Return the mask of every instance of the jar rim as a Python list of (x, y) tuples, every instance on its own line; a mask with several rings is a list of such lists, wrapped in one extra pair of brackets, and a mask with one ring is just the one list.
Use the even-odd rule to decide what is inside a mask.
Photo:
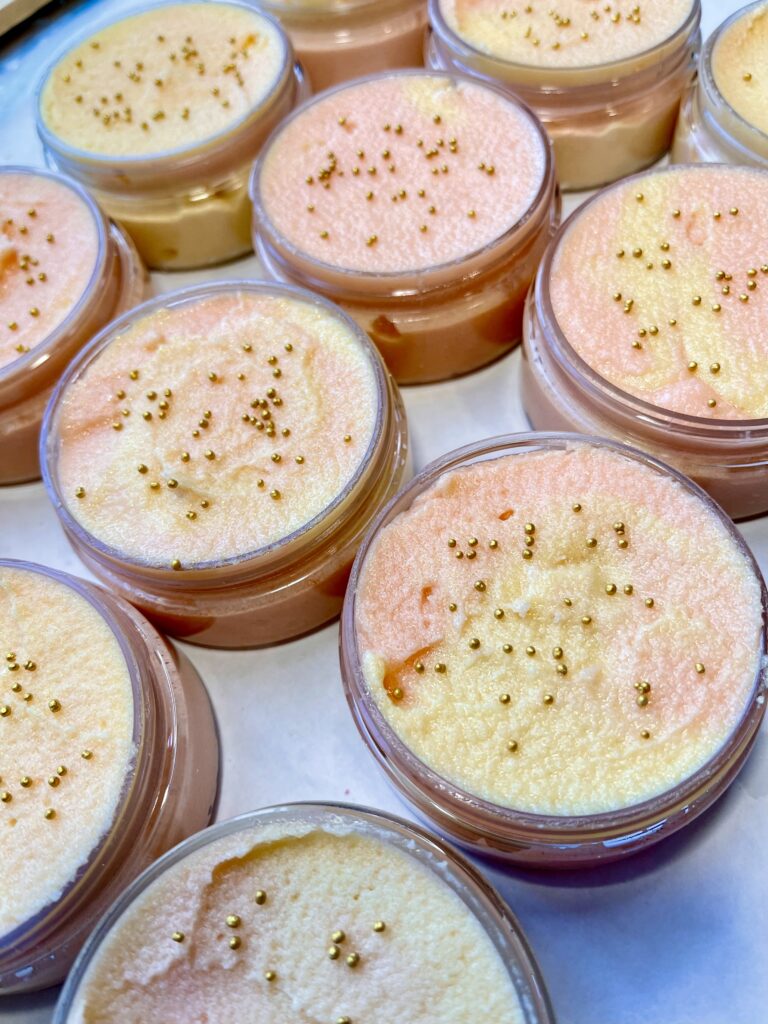
[[(516, 70), (523, 76), (537, 70), (567, 88), (586, 93), (590, 90), (603, 90), (607, 84), (647, 77), (654, 81), (658, 79), (658, 58), (678, 37), (684, 42), (698, 30), (701, 17), (701, 0), (692, 0), (690, 10), (685, 18), (669, 36), (650, 47), (627, 56), (619, 60), (580, 65), (571, 67), (543, 66), (508, 60), (495, 54), (481, 50), (456, 33), (448, 24), (441, 9), (441, 0), (428, 0), (429, 24), (438, 37), (463, 57), (477, 57), (495, 62), (512, 72)], [(605, 79), (597, 83), (572, 86), (567, 82), (569, 78), (599, 70), (605, 73)], [(625, 74), (621, 74), (622, 66), (639, 60), (647, 60), (650, 66)], [(523, 83), (515, 88), (527, 92), (530, 87)], [(540, 90), (545, 93), (553, 90), (543, 85)]]
[(298, 21), (310, 20), (314, 23), (311, 27), (315, 28), (319, 19), (330, 20), (341, 19), (375, 9), (379, 11), (383, 8), (387, 13), (390, 8), (417, 6), (421, 6), (421, 0), (335, 0), (330, 4), (321, 5), (310, 2), (302, 2), (296, 3), (289, 0), (262, 0), (260, 5), (280, 20), (285, 19), (289, 21), (295, 17)]
[[(377, 759), (407, 774), (413, 788), (460, 823), (472, 815), (474, 825), (486, 828), (486, 834), (522, 833), (533, 841), (553, 845), (619, 829), (635, 829), (638, 823), (664, 814), (684, 801), (694, 799), (714, 774), (726, 767), (738, 754), (745, 739), (754, 736), (766, 708), (761, 699), (768, 676), (768, 593), (755, 557), (729, 517), (694, 481), (646, 452), (612, 439), (566, 432), (520, 432), (478, 441), (454, 450), (431, 462), (392, 498), (373, 521), (359, 549), (352, 569), (341, 618), (340, 644), (343, 687), (358, 730)], [(378, 533), (446, 473), (483, 461), (540, 451), (567, 451), (579, 446), (610, 450), (677, 482), (684, 489), (700, 499), (720, 523), (745, 560), (761, 591), (760, 651), (754, 680), (742, 711), (725, 741), (702, 766), (673, 787), (642, 802), (602, 812), (579, 815), (542, 814), (508, 807), (483, 798), (450, 781), (415, 755), (386, 719), (372, 694), (363, 672), (356, 626), (356, 600), (363, 565)]]
[[(152, 170), (170, 163), (177, 172), (180, 158), (186, 158), (192, 162), (219, 148), (259, 118), (280, 93), (292, 76), (294, 59), (292, 45), (286, 32), (276, 17), (268, 11), (245, 0), (156, 0), (125, 12), (120, 16), (106, 16), (61, 46), (54, 57), (47, 65), (36, 87), (34, 99), (37, 132), (45, 150), (75, 165), (82, 164), (94, 169), (107, 170), (116, 164), (125, 166), (132, 170)], [(42, 99), (43, 93), (55, 69), (68, 54), (101, 32), (113, 26), (162, 8), (184, 6), (210, 6), (210, 4), (240, 8), (267, 21), (273, 27), (283, 46), (283, 57), (280, 70), (270, 88), (257, 106), (253, 107), (219, 131), (202, 139), (173, 148), (145, 154), (104, 154), (89, 151), (67, 143), (46, 126), (42, 111)]]
[(106, 853), (114, 844), (116, 830), (141, 793), (141, 776), (138, 768), (145, 766), (151, 729), (149, 724), (152, 714), (146, 686), (134, 652), (122, 627), (113, 613), (100, 598), (103, 592), (105, 598), (115, 598), (103, 591), (97, 585), (52, 568), (23, 560), (0, 558), (0, 568), (30, 572), (53, 580), (88, 602), (105, 623), (118, 644), (129, 674), (132, 693), (133, 717), (131, 740), (131, 755), (112, 818), (96, 844), (57, 897), (8, 933), (0, 936), (2, 948), (12, 953), (42, 931), (52, 929), (67, 918), (79, 899), (83, 885), (91, 878), (101, 876), (109, 866)]
[(189, 305), (213, 296), (247, 292), (259, 295), (284, 296), (311, 306), (320, 307), (343, 323), (353, 335), (365, 353), (375, 382), (377, 403), (376, 416), (368, 445), (354, 473), (334, 499), (312, 518), (289, 534), (261, 547), (225, 558), (193, 563), (184, 566), (185, 572), (169, 575), (168, 586), (181, 591), (201, 582), (192, 578), (193, 574), (237, 567), (256, 575), (262, 566), (272, 568), (275, 556), (296, 557), (303, 552), (308, 537), (323, 523), (331, 519), (335, 511), (360, 490), (384, 435), (389, 411), (389, 382), (381, 357), (368, 336), (346, 312), (322, 296), (294, 286), (248, 279), (231, 279), (193, 285), (153, 297), (107, 324), (74, 358), (60, 379), (46, 407), (40, 433), (40, 460), (43, 482), (51, 502), (67, 533), (75, 537), (95, 558), (118, 563), (141, 578), (155, 578), (158, 572), (165, 574), (169, 566), (133, 558), (103, 542), (83, 527), (70, 512), (59, 485), (57, 463), (59, 437), (58, 416), (68, 386), (88, 368), (114, 340), (135, 323), (163, 309)]
[[(431, 278), (453, 271), (457, 272), (488, 256), (502, 256), (510, 242), (532, 222), (537, 224), (536, 215), (544, 206), (554, 186), (554, 161), (551, 142), (536, 113), (521, 99), (496, 83), (483, 81), (473, 76), (457, 72), (410, 68), (385, 70), (340, 83), (305, 100), (277, 125), (263, 145), (252, 169), (248, 191), (254, 208), (254, 220), (261, 238), (273, 249), (305, 265), (326, 287), (333, 279), (342, 281), (353, 290), (355, 281), (381, 282), (384, 290), (391, 291), (396, 288), (398, 296), (429, 290)], [(527, 118), (538, 136), (544, 157), (540, 187), (528, 208), (516, 222), (483, 246), (454, 259), (429, 266), (385, 271), (360, 270), (318, 260), (289, 240), (274, 224), (265, 207), (261, 194), (260, 182), (266, 159), (282, 132), (316, 103), (324, 102), (332, 95), (382, 79), (414, 77), (442, 79), (492, 91), (512, 107), (517, 107)], [(413, 279), (417, 274), (419, 285), (414, 287)]]
[[(754, 2), (738, 9), (716, 27), (706, 41), (700, 58), (699, 75), (703, 90), (712, 106), (713, 112), (717, 113), (719, 107), (724, 108), (746, 134), (760, 141), (765, 149), (768, 145), (768, 134), (748, 120), (733, 107), (724, 96), (718, 87), (712, 67), (712, 59), (715, 49), (724, 33), (734, 24), (758, 9), (763, 8), (768, 16), (768, 3), (764, 0), (754, 0)], [(745, 148), (745, 153), (753, 158), (756, 153)], [(732, 145), (734, 141), (741, 147), (739, 140), (733, 140), (729, 135), (729, 141)], [(719, 124), (718, 129), (723, 130)]]
[(66, 1024), (81, 984), (104, 939), (133, 901), (167, 871), (202, 849), (230, 836), (280, 824), (313, 825), (319, 829), (335, 827), (341, 832), (369, 835), (396, 848), (431, 872), (436, 879), (451, 888), (489, 937), (517, 994), (527, 1024), (554, 1024), (554, 1015), (540, 970), (518, 920), (493, 887), (461, 854), (421, 827), (394, 814), (344, 802), (295, 802), (261, 808), (214, 824), (183, 841), (152, 864), (125, 889), (97, 924), (79, 955), (65, 983), (54, 1012), (53, 1024)]
[(721, 171), (767, 176), (768, 172), (759, 168), (718, 163), (677, 164), (657, 169), (645, 170), (617, 181), (599, 190), (571, 213), (556, 231), (540, 263), (531, 293), (533, 302), (546, 334), (547, 347), (556, 358), (558, 367), (563, 370), (578, 388), (600, 402), (607, 402), (621, 412), (628, 412), (652, 426), (665, 431), (671, 430), (697, 438), (718, 441), (737, 441), (746, 436), (753, 439), (768, 437), (768, 417), (749, 419), (724, 419), (691, 415), (666, 408), (631, 394), (601, 375), (573, 347), (557, 320), (551, 303), (549, 286), (554, 259), (567, 233), (581, 215), (611, 191), (630, 187), (633, 182), (655, 175), (671, 175), (679, 173), (709, 173)]
[(104, 275), (110, 253), (110, 238), (107, 220), (90, 193), (77, 182), (67, 176), (50, 170), (23, 165), (5, 165), (0, 168), (0, 176), (8, 174), (23, 174), (50, 179), (67, 188), (81, 200), (89, 212), (97, 233), (97, 250), (93, 270), (80, 296), (61, 322), (45, 337), (27, 351), (0, 369), (0, 387), (18, 375), (45, 363), (48, 359), (51, 351), (72, 328), (74, 323), (82, 316), (93, 299), (94, 294)]

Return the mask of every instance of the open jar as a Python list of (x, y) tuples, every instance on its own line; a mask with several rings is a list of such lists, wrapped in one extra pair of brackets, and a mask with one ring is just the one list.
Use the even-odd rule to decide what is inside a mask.
[(23, 482), (39, 477), (38, 442), (43, 410), (56, 381), (74, 353), (112, 318), (139, 303), (145, 296), (146, 274), (133, 245), (120, 229), (107, 221), (89, 195), (76, 183), (44, 171), (23, 167), (0, 167), (0, 236), (3, 286), (0, 306), (0, 484)]
[(261, 5), (279, 19), (291, 38), (296, 55), (307, 73), (313, 90), (318, 92), (344, 81), (374, 72), (393, 68), (421, 66), (423, 59), (423, 42), (427, 19), (425, 0), (331, 0), (269, 0)]
[(275, 279), (308, 287), (339, 303), (372, 338), (398, 383), (418, 383), (445, 379), (478, 368), (501, 356), (519, 341), (525, 294), (560, 214), (549, 140), (535, 117), (509, 93), (462, 76), (404, 71), (375, 75), (337, 88), (307, 102), (280, 126), (264, 148), (252, 174), (251, 193), (254, 205), (254, 246), (269, 274)]
[(1, 560), (0, 565), (0, 624), (5, 648), (0, 669), (0, 772), (0, 847), (4, 869), (16, 879), (0, 899), (0, 995), (44, 988), (62, 980), (96, 921), (133, 878), (166, 850), (209, 823), (217, 790), (218, 744), (212, 712), (202, 682), (187, 659), (168, 644), (134, 608), (95, 585), (30, 563)]
[[(296, 804), (259, 810), (216, 825), (185, 842), (155, 864), (123, 894), (100, 923), (65, 985), (54, 1015), (55, 1024), (69, 1024), (129, 1010), (133, 1020), (216, 1017), (224, 1001), (238, 1020), (248, 1012), (262, 1020), (284, 1015), (279, 1007), (290, 1004), (293, 1019), (346, 1022), (389, 1019), (391, 1013), (414, 1024), (465, 1024), (481, 1004), (494, 1024), (552, 1024), (554, 1019), (542, 979), (517, 922), (491, 886), (461, 856), (424, 831), (400, 819), (351, 805)], [(141, 965), (172, 965), (169, 974), (156, 981)], [(199, 986), (198, 949), (205, 962), (206, 985)]]
[(700, 0), (678, 0), (639, 5), (626, 12), (585, 4), (579, 0), (558, 4), (557, 13), (543, 6), (514, 11), (495, 0), (429, 0), (430, 37), (427, 42), (426, 63), (428, 67), (464, 72), (511, 89), (536, 112), (553, 141), (558, 181), (563, 189), (587, 189), (609, 183), (652, 164), (666, 152), (672, 139), (681, 98), (692, 78), (699, 44)]
[(754, 169), (703, 164), (673, 167), (621, 181), (588, 200), (564, 225), (542, 261), (527, 304), (521, 395), (527, 416), (536, 429), (570, 430), (611, 436), (646, 449), (697, 481), (735, 518), (758, 514), (768, 510), (768, 415), (765, 349), (761, 325), (768, 300), (768, 253), (761, 227), (768, 212), (768, 173)]
[(159, 297), (109, 325), (68, 368), (47, 409), (41, 439), (45, 483), (68, 539), (95, 575), (137, 606), (166, 633), (212, 646), (241, 647), (277, 642), (306, 632), (338, 615), (354, 553), (372, 517), (400, 486), (407, 468), (407, 428), (399, 392), (367, 337), (341, 310), (305, 291), (244, 280), (197, 286)]
[(768, 6), (764, 0), (759, 0), (737, 11), (714, 31), (705, 44), (699, 63), (698, 75), (688, 90), (682, 104), (672, 152), (674, 162), (719, 162), (768, 168), (768, 93), (760, 71), (768, 59)]
[(605, 440), (574, 435), (518, 434), (477, 443), (446, 455), (422, 471), (379, 515), (356, 558), (342, 617), (341, 666), (346, 695), (357, 727), (375, 759), (408, 802), (447, 836), (478, 852), (541, 867), (589, 866), (626, 856), (675, 832), (712, 804), (735, 778), (753, 743), (765, 709), (766, 591), (753, 557), (728, 518), (699, 488), (672, 469), (634, 449)]
[(106, 213), (125, 227), (148, 265), (159, 270), (193, 268), (219, 263), (250, 252), (250, 206), (246, 189), (251, 163), (266, 137), (307, 91), (287, 37), (273, 17), (237, 0), (192, 1), (158, 4), (110, 23), (74, 43), (54, 60), (42, 79), (37, 98), (37, 129), (49, 161), (88, 187)]

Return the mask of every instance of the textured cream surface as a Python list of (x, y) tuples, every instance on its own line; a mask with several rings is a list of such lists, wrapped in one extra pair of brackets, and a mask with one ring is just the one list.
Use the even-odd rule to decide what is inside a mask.
[(285, 44), (275, 27), (255, 10), (226, 3), (195, 3), (162, 5), (111, 24), (65, 55), (53, 70), (40, 97), (44, 125), (63, 142), (78, 149), (105, 156), (142, 156), (195, 145), (228, 129), (263, 103), (278, 82), (286, 54)]
[(179, 558), (185, 566), (246, 554), (286, 537), (324, 511), (355, 475), (371, 443), (377, 418), (378, 394), (372, 359), (351, 327), (333, 312), (300, 299), (244, 291), (199, 298), (145, 315), (121, 332), (65, 392), (60, 421), (59, 476), (69, 512), (97, 539), (133, 559), (164, 566)]
[[(712, 512), (677, 483), (615, 453), (576, 444), (571, 450), (506, 456), (446, 474), (380, 533), (365, 560), (357, 595), (358, 641), (369, 689), (390, 725), (419, 759), (463, 789), (506, 807), (560, 815), (602, 812), (638, 803), (679, 784), (719, 749), (744, 710), (758, 667), (761, 617), (759, 585), (748, 563)], [(526, 522), (534, 526), (532, 547), (525, 546)], [(635, 687), (641, 681), (651, 684), (646, 694)]]
[(512, 62), (546, 68), (570, 68), (604, 64), (631, 58), (665, 42), (680, 28), (692, 10), (693, 0), (641, 0), (637, 3), (599, 3), (594, 0), (558, 0), (554, 7), (551, 0), (515, 0), (511, 4), (495, 0), (440, 0), (440, 10), (448, 26), (467, 43), (488, 55)]
[(713, 49), (711, 61), (712, 71), (717, 88), (734, 110), (749, 123), (768, 135), (768, 3), (756, 10), (746, 13), (723, 32)]
[(93, 214), (79, 196), (64, 184), (40, 175), (7, 171), (0, 174), (0, 368), (6, 366), (46, 339), (64, 320), (82, 297), (96, 266), (98, 250), (98, 229)]
[(743, 168), (702, 166), (663, 170), (614, 187), (576, 215), (559, 244), (552, 266), (550, 289), (555, 317), (572, 348), (599, 374), (628, 393), (669, 410), (712, 419), (748, 419), (768, 417), (768, 242), (764, 227), (768, 217), (768, 173)]
[[(0, 890), (0, 939), (60, 896), (110, 827), (132, 756), (133, 700), (128, 669), (115, 635), (93, 606), (69, 587), (33, 571), (0, 567), (0, 857), (6, 882)], [(48, 702), (59, 701), (60, 710), (53, 712)], [(47, 820), (44, 815), (52, 808), (56, 816)], [(83, 759), (82, 751), (91, 751), (92, 757)], [(61, 765), (66, 773), (56, 774)]]
[[(333, 1024), (343, 1017), (356, 1024), (408, 1021), (413, 1024), (468, 1024), (481, 1006), (484, 1018), (497, 1024), (522, 1024), (522, 1011), (505, 966), (484, 930), (452, 890), (407, 854), (370, 836), (286, 827), (255, 830), (219, 840), (171, 868), (134, 901), (111, 930), (85, 976), (71, 1021), (81, 1024), (146, 1024), (150, 1021), (216, 1022), (234, 1020), (249, 1024)], [(334, 931), (344, 931), (337, 960), (328, 957)], [(360, 955), (356, 967), (348, 966), (345, 958), (354, 951)], [(241, 919), (236, 928), (225, 924), (229, 914)], [(267, 894), (261, 906), (254, 901), (258, 889)], [(375, 921), (385, 922), (384, 932), (373, 931)], [(232, 936), (241, 940), (237, 950), (228, 945)], [(184, 935), (182, 943), (172, 940), (174, 930)], [(267, 971), (276, 972), (273, 981), (264, 978)]]
[(396, 272), (429, 267), (463, 257), (493, 242), (527, 213), (542, 186), (546, 161), (544, 143), (530, 118), (519, 108), (483, 86), (454, 81), (438, 75), (399, 75), (350, 86), (314, 102), (282, 130), (267, 152), (259, 185), (266, 213), (279, 232), (301, 251), (334, 266), (369, 272)]

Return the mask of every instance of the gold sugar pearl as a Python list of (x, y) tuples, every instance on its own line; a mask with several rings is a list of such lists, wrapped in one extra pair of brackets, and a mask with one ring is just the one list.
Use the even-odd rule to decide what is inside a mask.
[(499, 697), (499, 702), (503, 705), (508, 705), (511, 701), (511, 695), (508, 693), (502, 693)]
[(277, 977), (276, 972), (272, 970), (268, 970), (264, 973), (264, 977), (266, 981), (271, 982), (275, 981)]
[(386, 925), (382, 919), (373, 923), (373, 931), (379, 933), (385, 931)]
[(346, 936), (344, 930), (336, 930), (331, 934), (332, 942), (335, 944), (341, 943), (345, 941)]
[(254, 897), (254, 900), (257, 905), (265, 905), (267, 898), (267, 893), (263, 890), (257, 890)]
[(543, 696), (543, 703), (548, 706), (554, 703), (555, 699), (554, 695), (548, 693)]
[(234, 914), (230, 914), (225, 918), (226, 925), (230, 928), (235, 928), (239, 927), (241, 923), (241, 919), (239, 915)]
[(445, 674), (447, 670), (447, 667), (445, 663), (439, 662), (435, 666), (434, 671), (438, 674)]
[(339, 947), (335, 944), (329, 947), (327, 951), (327, 955), (329, 959), (334, 961), (338, 959), (341, 955), (341, 951)]
[(61, 705), (58, 699), (53, 699), (48, 701), (48, 705), (49, 710), (53, 713), (58, 713), (61, 709)]
[(183, 932), (179, 931), (174, 931), (171, 936), (172, 940), (177, 943), (181, 943), (184, 942), (185, 936)]
[(53, 820), (56, 816), (56, 811), (52, 808), (48, 808), (44, 813), (44, 818), (47, 820)]
[(353, 952), (347, 955), (346, 960), (347, 965), (351, 968), (355, 968), (359, 964), (360, 960), (360, 956), (358, 952)]
[(237, 936), (233, 936), (229, 938), (228, 943), (229, 947), (233, 950), (239, 949), (242, 943), (241, 937)]
[(703, 663), (699, 662), (698, 661), (695, 665), (695, 669), (698, 674), (704, 674), (705, 670), (705, 667)]

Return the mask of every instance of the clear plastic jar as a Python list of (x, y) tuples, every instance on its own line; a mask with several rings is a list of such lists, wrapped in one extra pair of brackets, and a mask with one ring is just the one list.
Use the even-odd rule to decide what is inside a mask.
[(0, 369), (0, 444), (3, 454), (0, 464), (0, 484), (20, 483), (39, 477), (38, 443), (43, 411), (54, 386), (66, 365), (80, 348), (109, 321), (142, 301), (148, 291), (148, 278), (132, 242), (117, 226), (108, 222), (88, 193), (74, 182), (38, 169), (5, 166), (1, 174), (27, 174), (47, 177), (74, 191), (90, 211), (97, 233), (97, 250), (94, 269), (85, 291), (62, 322), (43, 340)]
[(427, 20), (425, 0), (337, 0), (333, 4), (319, 3), (314, 0), (272, 0), (261, 5), (279, 19), (291, 38), (297, 57), (306, 71), (313, 90), (318, 92), (344, 81), (377, 71), (393, 68), (421, 66), (423, 58), (423, 39)]
[(536, 67), (495, 58), (467, 43), (449, 27), (441, 11), (440, 0), (429, 0), (430, 35), (427, 41), (425, 62), (428, 67), (466, 72), (487, 81), (500, 83), (512, 89), (539, 117), (554, 143), (556, 172), (561, 188), (568, 190), (596, 188), (654, 164), (667, 150), (672, 140), (681, 98), (692, 78), (700, 42), (700, 1), (696, 0), (683, 25), (672, 36), (647, 51), (617, 62), (579, 67)]
[[(681, 471), (705, 489), (734, 518), (744, 518), (768, 511), (768, 419), (719, 419), (669, 410), (631, 394), (605, 378), (583, 359), (571, 344), (556, 319), (551, 298), (551, 271), (558, 247), (574, 218), (564, 223), (541, 262), (534, 284), (528, 296), (524, 317), (524, 341), (520, 391), (522, 405), (534, 430), (576, 431), (588, 435), (607, 436), (637, 446)], [(605, 193), (599, 193), (585, 203), (573, 217), (578, 217)], [(625, 183), (619, 183), (613, 187), (621, 190)]]
[(738, 10), (717, 28), (707, 40), (700, 57), (697, 77), (690, 85), (683, 99), (671, 154), (672, 161), (678, 163), (709, 162), (768, 167), (768, 136), (734, 110), (718, 88), (712, 66), (713, 53), (724, 34), (737, 22), (752, 15), (765, 7), (765, 0), (758, 1)]
[[(54, 1024), (82, 1020), (84, 991), (89, 981), (89, 971), (98, 957), (104, 940), (121, 926), (121, 920), (151, 888), (194, 856), (200, 856), (209, 850), (214, 855), (216, 844), (240, 839), (241, 844), (282, 833), (301, 835), (310, 832), (323, 832), (338, 836), (365, 837), (383, 843), (429, 874), (440, 887), (445, 886), (457, 896), (467, 913), (479, 923), (499, 957), (519, 1000), (522, 1021), (526, 1024), (553, 1024), (554, 1017), (541, 975), (517, 921), (492, 887), (463, 857), (420, 828), (399, 818), (352, 805), (307, 803), (285, 805), (258, 810), (218, 824), (189, 839), (156, 863), (122, 894), (96, 928), (63, 988), (54, 1016)], [(244, 1008), (234, 1003), (231, 1009), (237, 1016)], [(333, 870), (330, 865), (318, 865), (318, 871)], [(265, 893), (265, 911), (270, 905), (270, 893)], [(291, 947), (284, 948), (281, 955), (290, 956)]]
[[(445, 455), (425, 468), (378, 516), (359, 551), (352, 573), (341, 622), (340, 656), (343, 685), (354, 721), (371, 754), (407, 803), (446, 836), (475, 852), (537, 867), (589, 867), (621, 858), (646, 848), (683, 827), (712, 805), (734, 780), (752, 748), (765, 710), (766, 668), (766, 629), (768, 625), (768, 596), (755, 560), (730, 520), (701, 490), (674, 470), (636, 450), (599, 438), (584, 438), (573, 434), (515, 434), (478, 442)], [(425, 493), (445, 474), (500, 457), (562, 451), (573, 445), (592, 445), (608, 449), (678, 482), (681, 487), (696, 495), (719, 521), (754, 573), (761, 595), (761, 619), (759, 665), (744, 708), (723, 746), (701, 767), (670, 790), (644, 802), (604, 812), (580, 816), (531, 813), (488, 801), (448, 780), (415, 755), (385, 717), (366, 680), (358, 640), (357, 621), (361, 574), (366, 559), (379, 533), (399, 515), (424, 499)], [(500, 505), (509, 501), (509, 495), (500, 497)], [(434, 580), (428, 590), (438, 589)]]
[[(44, 481), (68, 539), (90, 570), (112, 590), (129, 600), (165, 633), (197, 643), (218, 647), (243, 647), (275, 643), (307, 632), (335, 617), (341, 609), (348, 575), (356, 549), (373, 516), (400, 486), (407, 471), (407, 430), (404, 407), (397, 388), (367, 336), (338, 309), (309, 293), (270, 284), (243, 281), (197, 286), (152, 300), (111, 324), (70, 364), (49, 404), (40, 437)], [(181, 572), (171, 567), (175, 552), (170, 551), (161, 565), (142, 562), (110, 547), (84, 529), (70, 510), (59, 480), (60, 419), (67, 389), (78, 380), (120, 334), (156, 311), (214, 297), (243, 293), (298, 299), (340, 319), (360, 343), (376, 387), (375, 423), (370, 444), (352, 478), (322, 512), (287, 536), (256, 550), (219, 560), (185, 564)], [(255, 489), (254, 498), (266, 493)]]
[[(0, 566), (38, 573), (69, 588), (95, 608), (117, 639), (130, 674), (134, 705), (133, 754), (112, 824), (58, 899), (2, 939), (0, 946), (0, 995), (39, 989), (61, 982), (96, 922), (123, 889), (158, 856), (210, 822), (217, 790), (218, 768), (218, 739), (209, 700), (199, 676), (187, 658), (165, 641), (136, 610), (119, 598), (90, 583), (38, 565), (3, 560)], [(44, 856), (56, 857), (55, 839)]]
[[(111, 155), (92, 152), (67, 143), (48, 127), (44, 114), (44, 100), (58, 69), (72, 51), (97, 34), (91, 30), (55, 58), (44, 75), (36, 95), (37, 129), (49, 163), (77, 180), (91, 191), (103, 210), (127, 229), (146, 264), (157, 270), (189, 269), (212, 265), (239, 257), (251, 250), (248, 181), (251, 164), (268, 134), (309, 91), (300, 66), (295, 63), (290, 41), (273, 18), (235, 0), (227, 0), (222, 6), (254, 11), (254, 17), (264, 17), (278, 35), (283, 51), (281, 68), (268, 94), (258, 105), (218, 133), (182, 147), (140, 155)], [(161, 4), (135, 12), (130, 17), (157, 11), (170, 4)]]
[[(405, 71), (389, 75), (371, 76), (340, 88), (302, 106), (277, 130), (254, 167), (250, 190), (254, 206), (254, 247), (269, 275), (276, 280), (313, 289), (343, 307), (372, 338), (398, 383), (409, 384), (442, 380), (468, 372), (490, 363), (516, 345), (520, 339), (524, 298), (543, 252), (559, 221), (560, 203), (551, 151), (541, 126), (532, 114), (520, 105), (546, 148), (542, 183), (534, 200), (519, 221), (489, 244), (459, 259), (418, 270), (383, 272), (358, 271), (319, 261), (283, 236), (266, 211), (262, 191), (262, 178), (269, 153), (285, 128), (317, 102), (386, 77), (406, 76), (412, 78), (430, 73)], [(486, 86), (516, 106), (516, 100), (494, 86)], [(460, 85), (468, 81), (464, 76), (450, 75), (450, 82)]]

